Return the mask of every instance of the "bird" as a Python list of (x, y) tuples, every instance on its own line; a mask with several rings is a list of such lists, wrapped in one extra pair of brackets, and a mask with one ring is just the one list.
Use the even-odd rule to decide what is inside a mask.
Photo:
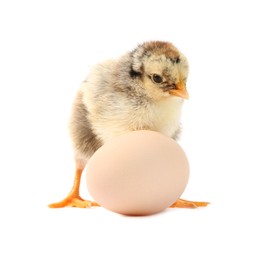
[[(97, 202), (83, 199), (79, 193), (82, 173), (90, 157), (102, 146), (113, 138), (131, 131), (144, 130), (157, 131), (178, 141), (181, 131), (181, 124), (180, 120), (184, 101), (189, 98), (188, 90), (186, 86), (189, 70), (188, 60), (181, 51), (170, 42), (164, 41), (146, 41), (138, 45), (132, 50), (115, 59), (106, 60), (95, 65), (91, 70), (87, 78), (81, 83), (72, 106), (72, 112), (69, 121), (69, 131), (72, 143), (76, 168), (73, 187), (67, 197), (61, 201), (49, 205), (50, 208), (59, 208), (69, 206), (73, 207), (86, 208), (94, 206), (100, 206)], [(208, 202), (190, 201), (179, 198), (169, 207), (188, 208), (194, 208), (207, 206)]]

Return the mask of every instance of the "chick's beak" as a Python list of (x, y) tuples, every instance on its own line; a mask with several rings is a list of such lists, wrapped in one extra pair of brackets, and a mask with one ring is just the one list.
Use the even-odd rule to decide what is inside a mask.
[(182, 81), (181, 81), (177, 84), (176, 85), (176, 89), (174, 89), (170, 90), (170, 94), (175, 96), (180, 97), (184, 99), (189, 99), (189, 95), (186, 87), (184, 82)]

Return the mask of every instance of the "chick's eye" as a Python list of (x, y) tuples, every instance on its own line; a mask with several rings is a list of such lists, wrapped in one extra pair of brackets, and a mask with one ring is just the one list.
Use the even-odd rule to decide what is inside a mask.
[(155, 83), (159, 84), (163, 82), (163, 81), (162, 77), (157, 74), (153, 74), (152, 77), (152, 81)]

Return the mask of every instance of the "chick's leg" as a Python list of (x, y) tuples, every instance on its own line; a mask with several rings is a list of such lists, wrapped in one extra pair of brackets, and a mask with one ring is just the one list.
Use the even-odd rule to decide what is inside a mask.
[(79, 192), (81, 177), (84, 167), (77, 164), (76, 169), (75, 175), (74, 182), (72, 189), (68, 195), (65, 199), (59, 202), (55, 203), (49, 205), (50, 208), (59, 208), (69, 206), (74, 207), (85, 208), (95, 206), (99, 206), (96, 202), (88, 201), (90, 200), (85, 200), (80, 197)]
[(190, 208), (205, 207), (209, 204), (208, 202), (204, 202), (188, 201), (183, 199), (179, 199), (171, 205), (170, 208)]

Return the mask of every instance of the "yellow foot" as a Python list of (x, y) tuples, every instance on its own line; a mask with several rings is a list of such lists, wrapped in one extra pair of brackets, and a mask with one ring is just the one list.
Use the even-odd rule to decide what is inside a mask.
[(181, 199), (178, 199), (177, 201), (170, 206), (170, 208), (176, 208), (174, 207), (181, 208), (190, 208), (205, 207), (210, 203), (208, 202), (203, 202), (189, 201)]
[(80, 197), (79, 196), (77, 197), (68, 196), (68, 197), (61, 201), (57, 203), (55, 203), (48, 205), (51, 208), (55, 208), (68, 207), (66, 206), (70, 207), (87, 208), (91, 208), (93, 206), (99, 206), (99, 204), (93, 201), (85, 200), (84, 200)]

